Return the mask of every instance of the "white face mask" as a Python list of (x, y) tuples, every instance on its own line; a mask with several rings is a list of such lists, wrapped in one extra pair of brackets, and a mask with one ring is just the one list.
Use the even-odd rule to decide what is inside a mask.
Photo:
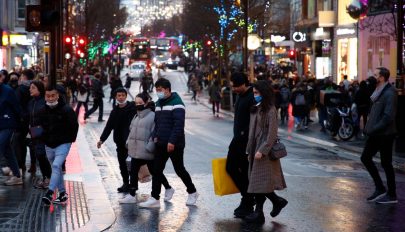
[(57, 106), (58, 105), (58, 101), (54, 101), (56, 102), (51, 103), (53, 102), (46, 102), (46, 106), (47, 105), (52, 108)]
[(122, 101), (118, 101), (117, 99), (117, 103), (120, 105), (124, 105), (126, 102), (126, 100)]

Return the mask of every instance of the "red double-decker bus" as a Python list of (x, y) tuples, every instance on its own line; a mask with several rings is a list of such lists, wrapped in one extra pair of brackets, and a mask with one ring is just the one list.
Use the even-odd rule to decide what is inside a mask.
[(144, 62), (149, 69), (151, 66), (151, 60), (152, 56), (150, 46), (150, 42), (148, 38), (142, 37), (137, 37), (135, 38), (131, 38), (130, 43), (131, 54), (130, 57), (130, 64), (134, 63), (135, 62)]

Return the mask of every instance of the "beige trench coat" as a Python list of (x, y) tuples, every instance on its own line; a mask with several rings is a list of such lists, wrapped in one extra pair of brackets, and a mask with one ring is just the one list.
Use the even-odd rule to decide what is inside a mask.
[[(276, 108), (273, 105), (267, 113), (260, 112), (260, 105), (256, 113), (251, 113), (250, 118), (249, 136), (247, 148), (247, 152), (249, 159), (249, 169), (248, 174), (249, 180), (248, 193), (270, 193), (276, 190), (281, 190), (287, 187), (282, 170), (280, 160), (270, 160), (268, 155), (277, 138), (278, 125)], [(265, 156), (258, 160), (254, 159), (255, 155), (258, 151), (262, 153)]]

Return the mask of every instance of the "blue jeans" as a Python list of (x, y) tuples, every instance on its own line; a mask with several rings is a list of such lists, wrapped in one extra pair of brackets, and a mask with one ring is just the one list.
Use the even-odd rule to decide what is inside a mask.
[(13, 150), (11, 148), (11, 142), (13, 134), (13, 129), (3, 129), (1, 130), (0, 131), (0, 155), (4, 156), (14, 175), (18, 177), (21, 177), (17, 160)]
[(57, 188), (59, 192), (65, 192), (64, 178), (62, 170), (62, 166), (65, 161), (70, 149), (71, 145), (71, 143), (65, 143), (55, 148), (51, 148), (47, 146), (45, 146), (47, 156), (50, 163), (52, 167), (52, 172), (49, 186), (49, 190), (55, 191)]

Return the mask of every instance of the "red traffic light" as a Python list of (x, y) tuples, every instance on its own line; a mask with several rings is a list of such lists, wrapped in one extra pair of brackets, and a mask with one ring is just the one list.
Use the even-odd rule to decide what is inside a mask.
[(70, 36), (66, 36), (64, 40), (65, 43), (67, 44), (71, 44), (72, 42), (72, 38)]
[(86, 42), (85, 39), (81, 38), (80, 37), (78, 41), (79, 45), (85, 45)]
[(296, 54), (296, 51), (294, 50), (289, 50), (288, 54), (289, 56), (289, 58), (295, 58)]
[(210, 40), (209, 39), (206, 43), (207, 46), (211, 46), (212, 45), (212, 41)]

